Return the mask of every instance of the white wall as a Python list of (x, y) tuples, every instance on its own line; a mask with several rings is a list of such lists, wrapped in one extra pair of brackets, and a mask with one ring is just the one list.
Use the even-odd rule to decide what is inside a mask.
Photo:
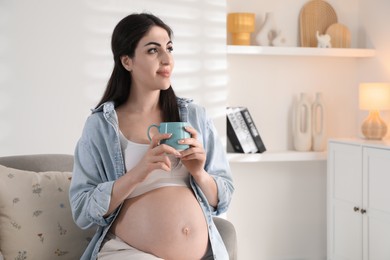
[(312, 162), (303, 164), (298, 162), (286, 162), (278, 163), (270, 162), (268, 163), (249, 163), (245, 165), (233, 163), (232, 168), (234, 173), (236, 190), (233, 198), (231, 210), (229, 212), (228, 217), (236, 227), (238, 236), (238, 254), (240, 260), (250, 259), (259, 260), (316, 260), (325, 259), (326, 241), (326, 211), (325, 207), (326, 203), (325, 195), (326, 191), (326, 175), (324, 171), (325, 162)]
[[(328, 0), (335, 10), (339, 21), (349, 27), (352, 37), (352, 48), (376, 48), (377, 56), (373, 58), (294, 57), (270, 56), (228, 55), (229, 92), (228, 105), (246, 105), (252, 114), (268, 151), (293, 150), (292, 140), (291, 121), (292, 107), (301, 92), (309, 93), (313, 101), (315, 92), (323, 92), (326, 110), (326, 126), (328, 138), (360, 136), (360, 124), (368, 112), (358, 110), (358, 84), (363, 81), (390, 81), (390, 37), (385, 29), (390, 20), (386, 13), (390, 8), (390, 2), (383, 0), (350, 0), (344, 1)], [(321, 162), (231, 163), (236, 185), (236, 191), (228, 216), (237, 228), (239, 248), (239, 259), (274, 260), (326, 260), (326, 162)], [(252, 44), (255, 44), (254, 38), (266, 11), (274, 12), (276, 22), (287, 40), (287, 46), (299, 46), (298, 18), (300, 9), (308, 1), (304, 0), (285, 1), (281, 0), (248, 0), (242, 1), (228, 0), (227, 12), (255, 12), (257, 17), (257, 28), (252, 36)], [(382, 112), (383, 117), (390, 123), (390, 112)]]
[[(360, 12), (360, 29), (362, 33), (362, 41), (364, 40), (368, 46), (374, 48), (376, 51), (376, 58), (366, 60), (359, 65), (358, 80), (360, 82), (390, 82), (390, 35), (387, 28), (388, 24), (390, 24), (390, 17), (388, 14), (388, 10), (390, 10), (390, 2), (385, 0), (377, 0), (373, 1), (365, 0), (359, 0)], [(381, 114), (382, 117), (388, 125), (388, 132), (385, 138), (390, 138), (390, 111), (382, 111)], [(363, 121), (368, 114), (366, 111), (359, 111), (359, 123)]]
[(76, 1), (24, 0), (2, 0), (0, 4), (0, 156), (17, 154), (56, 153), (73, 153), (74, 147), (81, 133), (85, 119), (101, 97), (113, 66), (110, 45), (110, 39), (113, 28), (120, 19), (133, 12), (145, 11), (154, 13), (164, 19), (174, 30), (174, 37), (176, 65), (173, 78), (173, 86), (178, 95), (193, 98), (198, 103), (207, 107), (224, 139), (225, 132), (225, 118), (227, 67), (225, 50), (226, 38), (225, 28), (226, 16), (226, 1), (210, 0), (169, 0), (165, 1), (151, 0), (142, 1), (130, 0), (97, 1), (89, 0)]

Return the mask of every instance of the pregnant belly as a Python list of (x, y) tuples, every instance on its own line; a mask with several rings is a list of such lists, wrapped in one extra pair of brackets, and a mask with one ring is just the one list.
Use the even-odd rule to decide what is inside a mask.
[(200, 206), (194, 195), (190, 189), (186, 187), (165, 187), (153, 190), (137, 197), (126, 200), (117, 218), (111, 228), (111, 232), (133, 247), (145, 252), (153, 254), (164, 259), (201, 259), (207, 251), (208, 241), (208, 233), (207, 224)]

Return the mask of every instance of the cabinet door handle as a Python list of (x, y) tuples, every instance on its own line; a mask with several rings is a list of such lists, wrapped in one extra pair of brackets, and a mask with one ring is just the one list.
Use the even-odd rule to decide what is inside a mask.
[(366, 210), (365, 209), (361, 209), (361, 214), (365, 214), (366, 212)]
[(358, 212), (360, 210), (358, 206), (357, 208), (356, 206), (352, 209), (356, 212)]

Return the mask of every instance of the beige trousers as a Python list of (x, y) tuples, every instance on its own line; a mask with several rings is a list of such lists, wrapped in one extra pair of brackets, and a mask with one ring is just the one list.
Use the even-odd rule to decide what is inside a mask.
[[(119, 260), (117, 259), (124, 260), (165, 260), (148, 253), (139, 250), (129, 245), (122, 240), (118, 237), (111, 233), (107, 233), (107, 234), (103, 242), (97, 258), (99, 260)], [(213, 260), (214, 258), (211, 250), (209, 245), (209, 249), (205, 256), (201, 260)]]
[(129, 245), (122, 240), (118, 237), (110, 233), (108, 233), (98, 254), (97, 260), (116, 260), (120, 259), (127, 260), (164, 260), (161, 258), (159, 258), (151, 254), (143, 252)]

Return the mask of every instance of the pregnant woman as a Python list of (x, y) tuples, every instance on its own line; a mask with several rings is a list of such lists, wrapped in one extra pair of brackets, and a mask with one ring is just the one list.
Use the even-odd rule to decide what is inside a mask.
[[(99, 259), (103, 260), (116, 259), (165, 259), (169, 260), (194, 259), (228, 259), (227, 251), (212, 218), (228, 210), (234, 188), (230, 171), (225, 152), (212, 122), (202, 107), (193, 103), (190, 99), (176, 97), (171, 85), (170, 79), (174, 65), (172, 31), (162, 20), (151, 14), (141, 13), (128, 15), (118, 23), (113, 32), (111, 45), (115, 64), (103, 97), (86, 121), (83, 132), (76, 146), (74, 167), (70, 190), (70, 199), (74, 221), (82, 228), (96, 226), (97, 230), (81, 259)], [(180, 144), (186, 144), (190, 147), (183, 151), (178, 151), (160, 141), (170, 138), (170, 134), (161, 134), (155, 131), (150, 142), (146, 133), (150, 125), (165, 122), (188, 122), (190, 126), (185, 128), (191, 137), (180, 140)]]

